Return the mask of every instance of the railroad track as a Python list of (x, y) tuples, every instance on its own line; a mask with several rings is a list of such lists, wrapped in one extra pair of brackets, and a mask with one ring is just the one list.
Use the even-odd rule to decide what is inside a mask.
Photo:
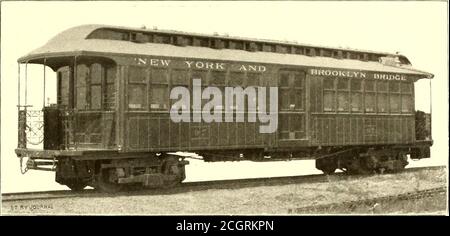
[[(336, 173), (332, 175), (319, 174), (298, 176), (274, 177), (259, 178), (237, 179), (206, 181), (192, 182), (186, 182), (176, 187), (167, 189), (146, 189), (115, 193), (113, 194), (100, 192), (93, 189), (87, 189), (79, 192), (75, 192), (70, 190), (44, 191), (36, 192), (30, 192), (8, 193), (2, 194), (2, 202), (46, 199), (92, 197), (106, 197), (127, 196), (150, 195), (159, 195), (180, 193), (194, 191), (199, 191), (211, 189), (235, 189), (247, 187), (281, 185), (299, 183), (315, 183), (345, 180), (352, 180), (370, 177), (371, 175), (347, 175), (344, 173)], [(434, 170), (447, 168), (444, 166), (435, 166), (431, 167), (425, 167), (409, 168), (402, 171), (401, 173), (415, 172), (425, 170)]]

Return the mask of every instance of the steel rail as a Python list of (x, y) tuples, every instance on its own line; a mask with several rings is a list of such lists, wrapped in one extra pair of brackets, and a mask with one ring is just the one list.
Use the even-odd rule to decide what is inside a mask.
[[(319, 174), (295, 176), (269, 177), (259, 178), (234, 179), (191, 182), (184, 182), (179, 185), (172, 188), (135, 189), (129, 189), (129, 191), (114, 193), (108, 193), (100, 192), (94, 189), (86, 189), (82, 191), (60, 190), (29, 192), (6, 193), (2, 194), (2, 202), (32, 200), (39, 200), (63, 198), (94, 197), (130, 196), (149, 195), (163, 195), (180, 193), (194, 191), (200, 191), (212, 189), (236, 189), (248, 187), (281, 185), (305, 183), (317, 183), (333, 181), (350, 180), (354, 180), (366, 178), (374, 176), (375, 175), (348, 175), (344, 173), (336, 173), (332, 175)], [(394, 174), (417, 172), (417, 171), (445, 169), (447, 166), (434, 166), (430, 167), (421, 167), (409, 168)]]

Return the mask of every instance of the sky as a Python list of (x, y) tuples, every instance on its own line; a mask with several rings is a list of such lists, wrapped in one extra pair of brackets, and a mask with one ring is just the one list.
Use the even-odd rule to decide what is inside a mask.
[[(215, 33), (254, 38), (296, 41), (300, 43), (337, 47), (345, 47), (395, 53), (399, 52), (409, 58), (415, 68), (432, 73), (436, 76), (432, 81), (433, 135), (435, 142), (432, 148), (432, 159), (412, 163), (416, 165), (427, 165), (444, 164), (448, 162), (448, 60), (447, 3), (442, 2), (262, 2), (100, 2), (82, 1), (84, 2), (1, 2), (1, 184), (2, 192), (60, 189), (66, 188), (54, 182), (54, 173), (33, 171), (21, 176), (19, 169), (19, 161), (14, 152), (17, 142), (17, 59), (44, 44), (51, 38), (65, 29), (83, 24), (103, 24), (120, 26), (153, 28), (211, 34)], [(312, 161), (302, 161), (274, 163), (205, 163), (194, 161), (187, 169), (187, 181), (226, 178), (308, 174), (317, 172)], [(29, 85), (29, 102), (38, 107), (42, 105), (42, 66), (30, 67)], [(429, 81), (422, 81), (416, 84), (416, 109), (429, 111)], [(55, 96), (55, 76), (47, 69), (47, 96)]]

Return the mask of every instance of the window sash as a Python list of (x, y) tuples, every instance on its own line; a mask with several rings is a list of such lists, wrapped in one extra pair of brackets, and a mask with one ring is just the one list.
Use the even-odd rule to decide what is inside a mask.
[(401, 95), (399, 94), (391, 94), (390, 97), (390, 112), (393, 113), (400, 113), (401, 111)]
[(378, 93), (377, 96), (377, 112), (380, 113), (388, 113), (389, 111), (389, 98), (387, 93)]
[(113, 110), (115, 106), (115, 88), (114, 86), (116, 74), (116, 67), (95, 63), (90, 65), (82, 64), (78, 64), (76, 69), (75, 88), (75, 108), (81, 110), (90, 110), (94, 111), (105, 110)]

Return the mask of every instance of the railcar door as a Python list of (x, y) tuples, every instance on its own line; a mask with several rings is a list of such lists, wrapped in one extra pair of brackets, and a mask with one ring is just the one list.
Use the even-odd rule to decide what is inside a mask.
[(279, 87), (279, 116), (278, 139), (280, 145), (292, 143), (292, 141), (300, 141), (306, 139), (305, 120), (305, 93), (306, 91), (305, 86), (306, 72), (299, 70), (280, 70), (278, 83)]
[(57, 70), (57, 102), (56, 106), (54, 105), (45, 106), (43, 110), (44, 114), (44, 139), (43, 141), (44, 149), (49, 150), (55, 150), (59, 149), (64, 148), (64, 139), (63, 120), (61, 116), (61, 112), (73, 107), (73, 73), (72, 68), (68, 66), (64, 66)]

